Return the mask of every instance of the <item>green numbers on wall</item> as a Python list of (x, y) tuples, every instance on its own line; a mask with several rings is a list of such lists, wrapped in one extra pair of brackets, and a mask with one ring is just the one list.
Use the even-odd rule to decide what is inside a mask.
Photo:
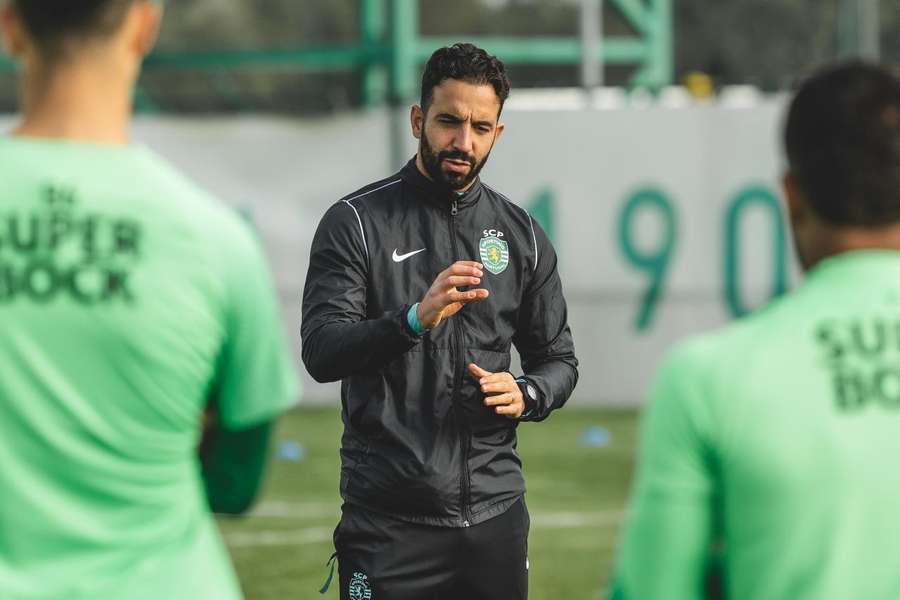
[[(743, 249), (740, 222), (747, 209), (755, 205), (764, 208), (771, 217), (773, 233), (770, 242), (773, 251), (773, 276), (771, 296), (775, 297), (784, 293), (787, 287), (786, 231), (778, 199), (769, 189), (761, 186), (751, 186), (740, 191), (734, 198), (727, 209), (724, 225), (724, 299), (733, 317), (740, 317), (752, 311), (745, 303), (741, 295), (740, 286), (740, 253)], [(752, 246), (758, 248), (762, 245), (757, 243)]]
[[(657, 307), (663, 299), (666, 279), (678, 244), (679, 222), (676, 206), (667, 194), (658, 188), (646, 187), (638, 190), (627, 198), (619, 214), (617, 226), (619, 250), (626, 261), (632, 268), (646, 275), (647, 281), (634, 321), (635, 329), (640, 332), (648, 330), (653, 323)], [(723, 301), (729, 313), (734, 317), (740, 317), (752, 311), (742, 295), (741, 253), (750, 247), (760, 252), (763, 244), (770, 244), (772, 248), (772, 277), (771, 298), (783, 294), (788, 286), (787, 232), (777, 196), (768, 188), (757, 184), (741, 189), (727, 205), (723, 225)], [(760, 207), (771, 217), (772, 235), (766, 239), (755, 240), (752, 246), (746, 245), (741, 233), (743, 221), (752, 207)], [(653, 214), (662, 226), (655, 240), (642, 240), (637, 230), (637, 220), (644, 212)]]
[[(635, 328), (640, 331), (647, 329), (651, 324), (658, 304), (662, 296), (666, 277), (676, 245), (677, 229), (676, 213), (673, 204), (663, 192), (654, 188), (644, 188), (634, 193), (625, 204), (619, 216), (618, 225), (618, 237), (620, 249), (628, 262), (635, 268), (645, 273), (649, 280), (636, 317)], [(662, 225), (660, 238), (649, 250), (641, 247), (637, 239), (636, 220), (639, 214), (645, 210), (656, 214)]]

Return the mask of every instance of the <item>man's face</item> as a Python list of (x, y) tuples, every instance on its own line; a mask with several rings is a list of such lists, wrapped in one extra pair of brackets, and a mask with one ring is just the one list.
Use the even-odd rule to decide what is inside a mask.
[(501, 134), (504, 127), (499, 121), (500, 102), (492, 86), (488, 84), (473, 84), (449, 78), (434, 88), (432, 101), (425, 114), (420, 107), (413, 107), (412, 116), (413, 134), (420, 140), (417, 161), (419, 167), (430, 179), (455, 191), (463, 191), (469, 188), (486, 162), (494, 143)]

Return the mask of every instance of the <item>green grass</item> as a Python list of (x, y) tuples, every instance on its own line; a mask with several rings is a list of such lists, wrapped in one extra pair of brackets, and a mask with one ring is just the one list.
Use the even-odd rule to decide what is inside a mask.
[[(560, 410), (544, 423), (524, 424), (519, 428), (519, 450), (524, 462), (532, 527), (529, 540), (530, 560), (530, 596), (531, 600), (595, 600), (605, 592), (611, 570), (617, 532), (625, 504), (633, 463), (636, 417), (634, 412), (587, 409)], [(315, 599), (334, 600), (339, 597), (335, 584), (324, 597), (317, 593), (327, 574), (325, 564), (333, 550), (330, 535), (339, 517), (340, 498), (338, 494), (340, 419), (338, 408), (298, 410), (287, 415), (279, 425), (278, 441), (296, 441), (305, 448), (305, 457), (298, 462), (274, 460), (260, 503), (248, 517), (219, 520), (248, 600)], [(611, 433), (611, 443), (599, 449), (581, 445), (582, 433), (590, 426), (602, 426)]]

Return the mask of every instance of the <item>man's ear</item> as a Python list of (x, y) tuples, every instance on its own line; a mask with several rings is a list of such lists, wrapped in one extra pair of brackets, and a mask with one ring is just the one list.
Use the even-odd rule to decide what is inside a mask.
[(809, 209), (807, 200), (804, 193), (800, 188), (793, 173), (789, 169), (784, 175), (782, 179), (782, 184), (786, 200), (787, 213), (792, 226), (795, 230), (805, 222), (808, 217)]
[(410, 122), (413, 136), (417, 139), (421, 139), (423, 131), (425, 114), (419, 105), (412, 105), (410, 113)]
[(9, 55), (15, 58), (21, 58), (27, 48), (26, 37), (22, 23), (11, 2), (6, 2), (0, 9), (0, 30), (2, 30), (3, 48)]
[(161, 3), (145, 0), (141, 0), (132, 4), (125, 29), (129, 37), (129, 45), (134, 54), (142, 59), (152, 51), (158, 38), (163, 14), (163, 9)]
[(495, 129), (495, 136), (494, 143), (496, 143), (501, 137), (505, 129), (505, 123), (499, 121)]

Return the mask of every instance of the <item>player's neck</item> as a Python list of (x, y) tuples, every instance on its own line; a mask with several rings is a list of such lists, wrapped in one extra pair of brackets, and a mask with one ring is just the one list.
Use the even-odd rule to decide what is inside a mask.
[(36, 68), (26, 68), (21, 85), (22, 121), (13, 134), (22, 136), (113, 144), (127, 144), (129, 140), (128, 127), (131, 115), (131, 102), (132, 76), (125, 69), (96, 56), (91, 61), (73, 62), (42, 72)]
[(890, 224), (885, 226), (870, 228), (859, 227), (824, 230), (819, 233), (820, 239), (818, 246), (818, 252), (815, 252), (810, 266), (818, 263), (822, 260), (850, 252), (866, 250), (890, 250), (900, 252), (900, 224)]

